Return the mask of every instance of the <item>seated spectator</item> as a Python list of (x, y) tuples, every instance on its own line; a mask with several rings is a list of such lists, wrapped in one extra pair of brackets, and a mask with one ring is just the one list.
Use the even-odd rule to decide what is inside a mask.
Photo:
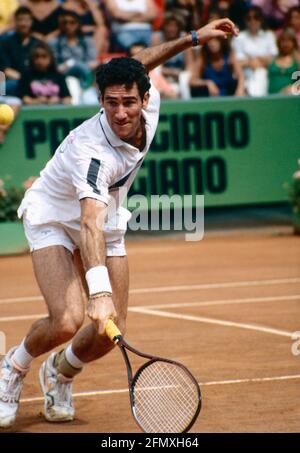
[(244, 21), (243, 19), (248, 10), (247, 2), (243, 0), (216, 0), (213, 2), (214, 7), (218, 9), (222, 18), (229, 17), (241, 30), (244, 26)]
[[(160, 94), (162, 99), (174, 99), (178, 97), (178, 93), (177, 93), (172, 86), (161, 73), (161, 69), (162, 68), (158, 67), (148, 73), (151, 81)], [(132, 57), (144, 49), (145, 49), (145, 45), (142, 43), (137, 43), (132, 45), (129, 51), (128, 56)]]
[(204, 25), (204, 20), (206, 23), (206, 15), (208, 10), (210, 6), (211, 1), (209, 0), (202, 1), (198, 0), (167, 0), (167, 4), (166, 11), (171, 11), (176, 14), (183, 14), (185, 21), (185, 31), (188, 32), (193, 29), (197, 29), (200, 28), (201, 24)]
[(270, 65), (268, 69), (269, 83), (269, 94), (279, 93), (292, 94), (292, 85), (294, 82), (292, 78), (293, 73), (299, 70), (300, 64), (299, 66), (300, 61), (299, 56), (297, 39), (293, 31), (287, 28), (286, 30), (282, 31), (278, 37), (277, 42), (279, 53)]
[(29, 105), (54, 104), (71, 104), (71, 99), (70, 94), (63, 74), (59, 73), (56, 67), (53, 53), (50, 47), (45, 43), (42, 42), (37, 44), (32, 48), (29, 65), (29, 69), (23, 73), (20, 85), (20, 93), (24, 104)]
[(265, 16), (267, 22), (271, 29), (276, 30), (280, 28), (284, 25), (285, 18), (288, 11), (291, 7), (299, 5), (299, 0), (252, 0), (252, 5), (260, 7), (264, 16)]
[(246, 25), (246, 30), (242, 31), (239, 35), (232, 40), (233, 49), (236, 57), (244, 69), (246, 91), (251, 96), (262, 96), (267, 94), (268, 85), (267, 72), (267, 68), (273, 59), (277, 54), (277, 49), (275, 37), (273, 32), (263, 30), (263, 16), (260, 8), (256, 7), (250, 7), (245, 19)]
[(211, 8), (208, 13), (207, 19), (207, 23), (208, 23), (214, 20), (219, 20), (217, 19), (223, 18), (223, 14), (222, 11), (217, 8)]
[(6, 77), (6, 94), (10, 96), (18, 96), (18, 92), (19, 82), (21, 78), (21, 73), (28, 67), (30, 51), (35, 44), (39, 42), (37, 39), (32, 36), (32, 28), (33, 18), (30, 9), (20, 6), (15, 13), (15, 32), (13, 32), (7, 36), (0, 43), (0, 66)]
[(13, 23), (13, 15), (16, 9), (18, 8), (19, 4), (18, 0), (1, 0), (0, 3), (0, 34), (2, 34), (13, 29), (14, 24)]
[(155, 6), (156, 4), (156, 9), (157, 13), (155, 18), (153, 22), (152, 23), (152, 27), (153, 31), (157, 31), (160, 30), (162, 25), (165, 12), (165, 0), (154, 0)]
[(207, 96), (224, 96), (229, 95), (244, 96), (244, 78), (242, 68), (230, 50), (228, 42), (221, 38), (213, 38), (202, 47), (199, 60), (195, 65), (194, 71), (190, 81), (192, 97)]
[(55, 37), (58, 33), (58, 18), (62, 11), (62, 8), (58, 0), (23, 0), (23, 3), (31, 9), (33, 16), (34, 20), (33, 25), (33, 32), (35, 37), (41, 40), (47, 41)]
[(65, 10), (61, 15), (59, 19), (59, 35), (49, 42), (54, 54), (59, 71), (68, 76), (73, 76), (79, 79), (83, 88), (87, 88), (93, 81), (93, 71), (98, 65), (96, 50), (92, 38), (82, 34), (81, 29), (80, 20), (78, 16), (75, 12)]
[[(161, 66), (161, 73), (173, 87), (177, 94), (179, 94), (181, 98), (186, 99), (190, 98), (190, 92), (188, 82), (191, 75), (191, 71), (193, 63), (193, 49), (189, 49), (171, 58)], [(165, 14), (164, 20), (161, 33), (157, 33), (153, 35), (152, 44), (155, 45), (173, 40), (179, 38), (182, 34), (185, 26), (185, 22), (183, 16), (175, 13), (170, 12)]]
[(107, 29), (105, 25), (104, 18), (102, 13), (100, 9), (98, 8), (95, 0), (66, 0), (63, 4), (63, 8), (70, 11), (74, 11), (78, 16), (80, 20), (81, 27), (82, 33), (86, 35), (94, 38), (94, 44), (96, 47), (97, 54), (103, 53), (108, 51), (109, 46), (108, 39), (109, 39)]
[(105, 0), (104, 3), (110, 17), (112, 49), (113, 52), (128, 52), (132, 45), (137, 42), (143, 43), (145, 46), (149, 46), (151, 42), (152, 30), (151, 22), (156, 18), (157, 11), (156, 6), (153, 0)]
[(298, 44), (299, 50), (300, 48), (300, 6), (297, 6), (290, 8), (287, 14), (286, 19), (286, 28), (291, 28), (294, 32), (296, 36)]

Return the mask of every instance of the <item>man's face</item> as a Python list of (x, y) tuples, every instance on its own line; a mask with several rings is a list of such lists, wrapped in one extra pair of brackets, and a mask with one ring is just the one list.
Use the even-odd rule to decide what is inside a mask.
[(149, 97), (149, 93), (146, 93), (143, 100), (141, 99), (136, 82), (132, 87), (127, 89), (125, 85), (115, 85), (107, 87), (102, 97), (102, 104), (105, 110), (108, 122), (114, 133), (123, 141), (129, 141), (133, 139), (138, 131), (141, 123), (142, 109), (147, 107)]

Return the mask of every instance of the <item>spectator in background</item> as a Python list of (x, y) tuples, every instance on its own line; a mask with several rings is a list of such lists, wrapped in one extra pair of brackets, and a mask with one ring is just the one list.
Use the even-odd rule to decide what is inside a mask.
[(66, 0), (63, 4), (63, 9), (74, 11), (78, 16), (80, 20), (81, 28), (83, 34), (94, 38), (94, 44), (96, 48), (97, 54), (109, 51), (108, 50), (109, 45), (108, 40), (109, 38), (103, 15), (101, 11), (97, 6), (96, 0)]
[(89, 87), (93, 78), (93, 71), (98, 65), (96, 49), (92, 38), (83, 34), (81, 30), (80, 19), (75, 12), (65, 10), (59, 18), (59, 35), (48, 43), (53, 50), (59, 71), (68, 76), (70, 75), (77, 77), (80, 81), (83, 88)]
[(8, 31), (13, 29), (14, 24), (13, 23), (13, 15), (16, 9), (18, 8), (19, 4), (18, 0), (1, 0), (0, 3), (0, 34), (2, 34)]
[(216, 0), (212, 2), (219, 11), (221, 15), (221, 18), (228, 17), (241, 29), (244, 27), (244, 18), (247, 12), (248, 6), (247, 4), (248, 2), (244, 0)]
[(50, 47), (45, 43), (42, 42), (35, 45), (32, 49), (30, 57), (29, 70), (23, 73), (20, 85), (21, 96), (24, 104), (28, 105), (55, 104), (71, 104), (71, 99), (70, 94), (63, 74), (59, 73), (56, 67), (53, 53)]
[(137, 42), (143, 43), (145, 46), (149, 46), (151, 42), (152, 30), (151, 22), (155, 19), (157, 12), (156, 6), (153, 0), (105, 0), (105, 6), (110, 18), (111, 31), (112, 49), (113, 52), (128, 52), (132, 45)]
[(290, 29), (283, 30), (278, 37), (277, 42), (279, 53), (270, 65), (268, 69), (269, 83), (269, 94), (279, 93), (292, 94), (292, 84), (295, 82), (292, 78), (293, 73), (299, 70), (300, 65), (299, 52), (297, 40), (294, 32)]
[[(79, 16), (73, 11), (64, 10), (59, 18), (59, 35), (48, 43), (53, 51), (59, 71), (68, 77), (67, 82), (73, 98), (78, 100), (76, 103), (80, 102), (82, 91), (88, 88), (92, 85), (94, 78), (94, 70), (98, 65), (96, 49), (92, 37), (83, 35), (81, 28)], [(76, 83), (68, 78), (71, 76), (76, 78), (81, 83)], [(96, 90), (94, 90), (94, 103), (98, 101)]]
[(299, 5), (299, 0), (252, 0), (252, 5), (260, 7), (271, 29), (275, 30), (280, 28), (283, 26), (287, 12), (291, 7)]
[(30, 51), (35, 44), (39, 42), (37, 39), (32, 36), (32, 27), (33, 19), (32, 14), (29, 8), (20, 6), (15, 13), (15, 32), (13, 32), (7, 36), (0, 43), (0, 66), (6, 77), (6, 94), (10, 96), (19, 96), (19, 82), (22, 74), (28, 66)]
[(273, 32), (263, 30), (263, 18), (261, 9), (258, 7), (250, 7), (245, 18), (246, 26), (246, 30), (240, 32), (239, 36), (233, 39), (232, 44), (235, 55), (237, 59), (241, 64), (244, 69), (246, 91), (251, 96), (262, 96), (267, 94), (268, 87), (267, 68), (273, 59), (277, 54), (277, 49), (275, 37)]
[(244, 85), (244, 77), (242, 68), (230, 49), (229, 43), (223, 39), (217, 38), (213, 38), (202, 47), (199, 59), (196, 63), (194, 69), (190, 82), (192, 97), (207, 96), (224, 96), (231, 95), (242, 96), (245, 94)]
[(204, 17), (201, 17), (201, 12), (205, 6), (208, 10), (211, 0), (194, 0), (166, 0), (167, 4), (166, 11), (171, 11), (175, 13), (184, 15), (185, 23), (185, 31), (188, 32), (193, 29), (197, 30), (201, 25), (201, 20), (205, 21), (205, 12), (203, 12)]
[[(162, 25), (165, 12), (165, 0), (154, 0), (154, 2), (156, 6), (156, 11), (157, 13), (155, 18), (153, 22), (152, 23), (152, 27), (153, 31), (157, 31), (161, 29), (161, 25)], [(99, 0), (101, 1), (103, 0)]]
[[(160, 67), (160, 72), (171, 85), (179, 97), (186, 99), (190, 99), (189, 79), (190, 79), (194, 56), (192, 48), (185, 51), (171, 58)], [(156, 45), (173, 40), (181, 36), (185, 27), (185, 21), (183, 16), (178, 13), (168, 12), (165, 15), (162, 27), (162, 31), (153, 35), (152, 45)]]
[[(161, 73), (160, 68), (156, 68), (148, 73), (151, 81), (160, 94), (162, 99), (174, 99), (178, 98), (178, 92), (176, 92), (172, 86)], [(130, 48), (128, 54), (129, 57), (132, 57), (144, 49), (145, 49), (145, 45), (142, 43), (134, 43)]]
[(300, 6), (297, 6), (290, 8), (287, 14), (286, 19), (286, 28), (291, 28), (294, 32), (296, 36), (298, 44), (299, 50), (300, 48)]
[(219, 19), (223, 17), (222, 15), (222, 11), (217, 8), (211, 8), (208, 13), (207, 19), (207, 23), (211, 22), (211, 21)]
[(33, 32), (35, 37), (41, 40), (47, 41), (55, 37), (58, 33), (58, 18), (62, 11), (62, 8), (58, 0), (23, 0), (24, 5), (29, 7), (31, 10), (34, 18), (33, 25)]

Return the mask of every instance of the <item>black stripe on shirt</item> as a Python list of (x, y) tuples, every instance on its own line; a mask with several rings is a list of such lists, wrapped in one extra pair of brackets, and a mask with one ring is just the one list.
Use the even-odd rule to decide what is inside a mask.
[(143, 159), (141, 159), (130, 173), (125, 176), (120, 180), (111, 186), (110, 185), (109, 190), (115, 189), (120, 187), (124, 185), (134, 171), (140, 166), (141, 166)]
[(97, 187), (97, 181), (100, 167), (101, 163), (100, 160), (93, 158), (92, 158), (90, 163), (87, 175), (87, 183), (93, 188), (93, 192), (99, 195), (100, 195), (100, 192), (98, 188)]

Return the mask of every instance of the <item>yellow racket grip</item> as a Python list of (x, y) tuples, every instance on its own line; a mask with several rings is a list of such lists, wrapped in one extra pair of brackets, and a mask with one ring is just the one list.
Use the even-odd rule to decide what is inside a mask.
[(119, 339), (115, 337), (123, 336), (122, 335), (118, 328), (112, 320), (110, 318), (106, 324), (105, 328), (105, 332), (106, 334), (113, 343), (117, 344), (119, 340)]

